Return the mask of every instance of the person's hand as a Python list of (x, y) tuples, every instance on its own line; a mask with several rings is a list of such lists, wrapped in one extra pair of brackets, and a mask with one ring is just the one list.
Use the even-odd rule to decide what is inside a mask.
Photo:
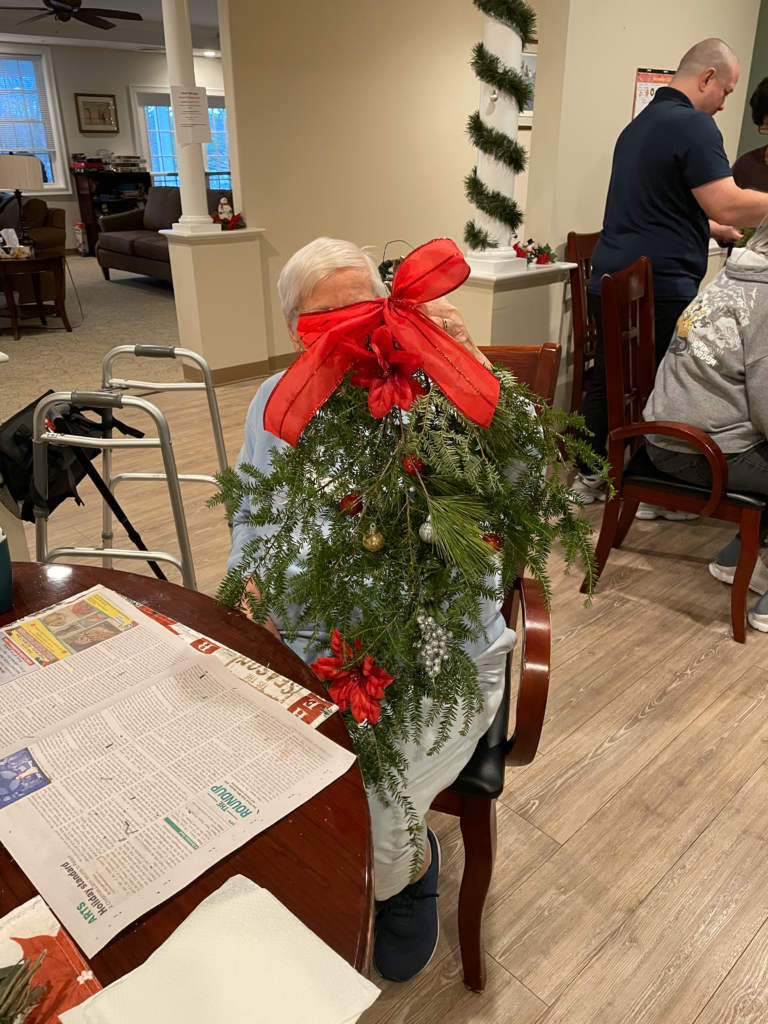
[(492, 365), (475, 344), (468, 331), (459, 310), (443, 297), (419, 305), (416, 307), (463, 347), (487, 369), (492, 370)]
[[(282, 642), (282, 638), (278, 629), (273, 619), (268, 616), (264, 624), (265, 628), (274, 635)], [(251, 579), (245, 589), (257, 598), (260, 597), (259, 591)], [(244, 599), (239, 606), (242, 613), (246, 615), (249, 619), (253, 618), (248, 604)]]
[(710, 220), (710, 231), (711, 235), (720, 245), (725, 246), (731, 245), (739, 241), (742, 237), (742, 232), (737, 228), (727, 225), (722, 225)]

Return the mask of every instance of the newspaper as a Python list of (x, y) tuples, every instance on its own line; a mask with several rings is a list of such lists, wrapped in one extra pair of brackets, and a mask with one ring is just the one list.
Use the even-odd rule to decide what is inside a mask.
[(230, 671), (219, 660), (193, 650), (186, 641), (112, 591), (95, 589), (1, 631), (6, 679), (0, 687), (0, 839), (88, 957), (93, 955), (130, 923), (172, 895), (232, 851), (318, 793), (352, 766), (354, 757)]
[(289, 712), (316, 729), (339, 709), (335, 704), (318, 696), (301, 685), (278, 674), (269, 668), (225, 646), (220, 645), (205, 635), (144, 605), (138, 604), (139, 609), (188, 642), (195, 650), (205, 654), (213, 654), (238, 677), (285, 707)]

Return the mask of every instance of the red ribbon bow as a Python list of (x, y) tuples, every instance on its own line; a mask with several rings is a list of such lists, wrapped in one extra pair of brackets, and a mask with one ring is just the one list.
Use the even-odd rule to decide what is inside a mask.
[(391, 297), (366, 301), (324, 312), (299, 317), (298, 332), (307, 349), (287, 371), (272, 392), (265, 409), (264, 424), (268, 431), (295, 446), (304, 427), (335, 390), (355, 363), (353, 346), (341, 343), (351, 341), (359, 344), (383, 323), (389, 328), (401, 349), (417, 357), (422, 369), (465, 416), (485, 428), (489, 426), (498, 402), (500, 388), (498, 379), (415, 306), (447, 294), (460, 286), (470, 274), (470, 269), (455, 243), (445, 238), (431, 241), (414, 250), (405, 258), (396, 272)]

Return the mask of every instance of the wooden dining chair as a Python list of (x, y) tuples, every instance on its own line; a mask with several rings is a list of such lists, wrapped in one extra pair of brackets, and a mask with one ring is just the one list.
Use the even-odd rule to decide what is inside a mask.
[[(732, 589), (731, 606), (734, 639), (743, 643), (746, 638), (746, 601), (750, 579), (759, 553), (761, 514), (766, 506), (766, 496), (728, 490), (728, 467), (721, 448), (708, 434), (693, 425), (671, 421), (643, 421), (642, 413), (655, 381), (654, 309), (651, 263), (645, 256), (622, 271), (602, 277), (602, 307), (606, 370), (609, 432), (607, 452), (615, 495), (606, 501), (596, 553), (597, 577), (602, 573), (612, 547), (620, 547), (633, 523), (640, 502), (735, 523), (741, 532), (741, 553)], [(712, 488), (691, 485), (656, 469), (641, 440), (648, 435), (663, 435), (685, 441), (706, 457), (712, 472)], [(633, 453), (625, 466), (625, 451), (628, 441)], [(586, 578), (581, 592), (588, 588)]]
[[(432, 809), (459, 817), (465, 856), (458, 910), (460, 945), (465, 985), (479, 993), (485, 988), (486, 974), (483, 926), (485, 902), (492, 878), (496, 847), (496, 800), (504, 788), (506, 767), (527, 765), (535, 757), (543, 723), (549, 683), (550, 647), (550, 618), (539, 584), (523, 576), (523, 566), (505, 601), (502, 613), (510, 628), (517, 629), (518, 616), (522, 616), (520, 651), (520, 677), (516, 700), (516, 722), (512, 737), (508, 738), (510, 709), (512, 701), (512, 663), (515, 650), (508, 655), (504, 695), (499, 709), (489, 729), (481, 739), (472, 757), (452, 786), (440, 793), (432, 803)], [(562, 348), (552, 342), (540, 346), (488, 347), (481, 349), (492, 362), (504, 365), (544, 403), (551, 405), (554, 396)]]
[(500, 364), (513, 372), (517, 379), (529, 387), (534, 396), (540, 397), (547, 405), (551, 406), (554, 398), (561, 358), (561, 345), (551, 342), (547, 342), (540, 346), (491, 346), (481, 347), (480, 351), (487, 357), (492, 364)]
[(588, 363), (594, 361), (597, 331), (595, 321), (589, 310), (588, 297), (588, 289), (591, 273), (591, 257), (601, 232), (582, 234), (571, 232), (567, 235), (566, 250), (566, 261), (578, 264), (570, 272), (574, 359), (570, 412), (578, 412), (588, 385), (588, 379), (585, 374)]

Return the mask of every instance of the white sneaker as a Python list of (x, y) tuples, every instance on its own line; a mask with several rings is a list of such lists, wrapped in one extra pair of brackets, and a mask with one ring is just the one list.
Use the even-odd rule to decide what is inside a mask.
[[(768, 570), (759, 556), (750, 581), (749, 589), (761, 595), (768, 590)], [(732, 585), (735, 577), (736, 567), (721, 566), (714, 560), (709, 566), (710, 573), (720, 581)], [(766, 624), (768, 627), (768, 616), (766, 616)]]
[(602, 482), (597, 474), (586, 474), (578, 473), (573, 483), (570, 488), (571, 492), (579, 497), (585, 506), (598, 501), (604, 502), (606, 499), (606, 484)]
[(763, 632), (768, 632), (768, 614), (759, 614), (753, 611), (750, 611), (747, 616), (749, 624), (756, 629)]
[(670, 521), (686, 521), (698, 519), (698, 515), (677, 511), (669, 510), (662, 507), (640, 502), (635, 518), (639, 520), (654, 520), (658, 518), (663, 518)]

